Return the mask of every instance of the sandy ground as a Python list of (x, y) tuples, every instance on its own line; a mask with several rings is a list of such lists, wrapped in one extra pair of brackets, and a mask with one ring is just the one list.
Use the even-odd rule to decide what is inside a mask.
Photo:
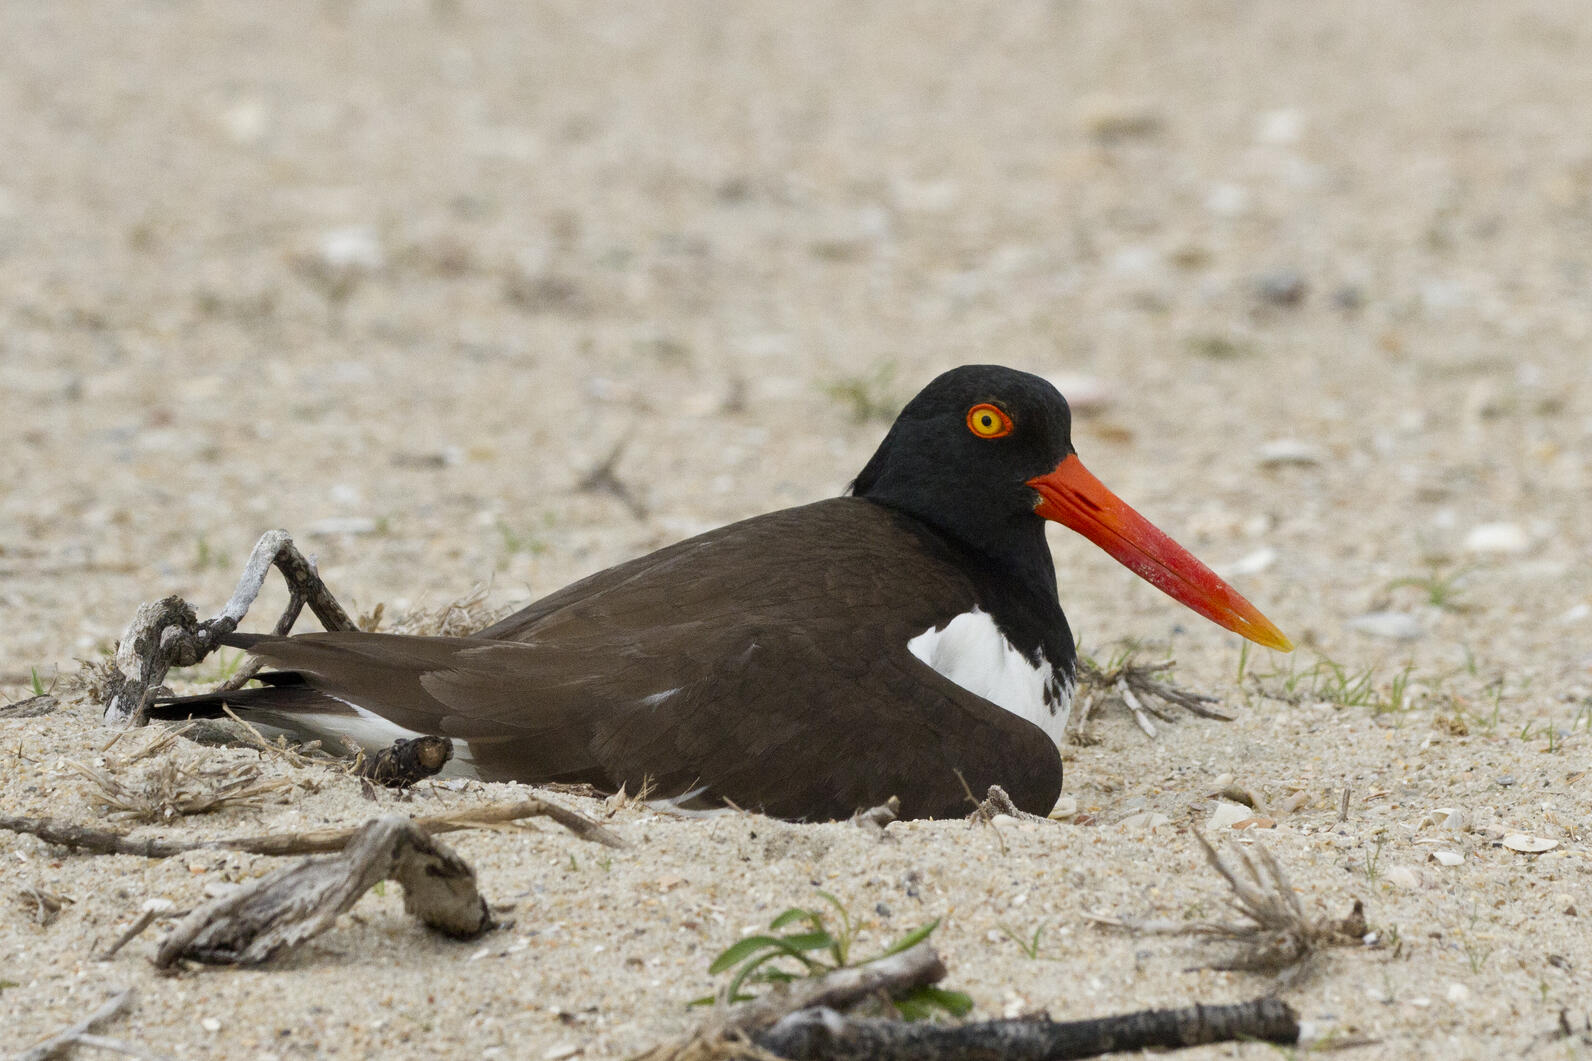
[[(1087, 651), (1106, 657), (1124, 637), (1176, 654), (1180, 681), (1221, 695), (1237, 722), (1180, 721), (1149, 741), (1120, 709), (1105, 709), (1090, 745), (1066, 749), (1071, 820), (993, 831), (956, 822), (894, 825), (882, 844), (845, 825), (793, 826), (748, 816), (684, 822), (634, 808), (612, 814), (629, 849), (601, 851), (548, 826), (455, 835), (514, 925), (473, 945), (435, 940), (403, 917), (396, 889), (366, 899), (331, 932), (265, 969), (154, 975), (154, 929), (106, 963), (92, 957), (153, 898), (183, 906), (276, 864), (257, 857), (96, 858), (0, 834), (0, 1005), (8, 1049), (25, 1047), (131, 984), (137, 1005), (108, 1031), (167, 1056), (614, 1056), (689, 1028), (711, 957), (747, 930), (827, 889), (871, 922), (866, 948), (937, 916), (950, 977), (988, 1015), (1045, 1010), (1062, 1017), (1261, 994), (1267, 977), (1199, 969), (1208, 953), (1183, 938), (1134, 938), (1092, 927), (1085, 912), (1177, 919), (1219, 915), (1225, 899), (1182, 826), (1209, 822), (1225, 779), (1252, 791), (1275, 828), (1213, 831), (1275, 851), (1310, 909), (1337, 916), (1362, 899), (1378, 945), (1335, 950), (1285, 996), (1320, 1030), (1375, 1039), (1356, 1058), (1588, 1057), (1586, 1039), (1551, 1040), (1561, 1010), (1588, 1013), (1592, 685), (1592, 27), (1579, 4), (1132, 4), (605, 6), (455, 0), (208, 5), (178, 2), (0, 4), (0, 609), (0, 693), (15, 700), (105, 654), (139, 602), (172, 592), (216, 609), (260, 531), (290, 528), (352, 609), (402, 615), (486, 583), (504, 608), (698, 528), (838, 492), (863, 463), (895, 405), (943, 367), (992, 360), (1058, 377), (1078, 401), (1077, 448), (1100, 477), (1235, 582), (1303, 646), (1293, 658), (1251, 654), (1062, 531), (1054, 538), (1065, 608)], [(83, 703), (41, 718), (0, 720), (0, 813), (103, 814), (69, 760), (92, 763), (112, 736)], [(346, 779), (265, 763), (293, 784), (288, 802), (188, 819), (156, 831), (215, 836), (343, 822), (512, 795), (512, 786), (436, 788), (374, 804)], [(635, 503), (579, 484), (621, 444), (614, 470)], [(51, 924), (38, 923), (29, 887), (71, 899)], [(1500, 843), (1519, 832), (1557, 845), (1532, 855)], [(1201, 1049), (1189, 1057), (1272, 1057), (1252, 1046)]]

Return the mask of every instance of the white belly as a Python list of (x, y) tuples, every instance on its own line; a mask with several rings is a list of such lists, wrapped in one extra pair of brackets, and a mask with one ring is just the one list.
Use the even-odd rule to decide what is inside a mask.
[(977, 608), (955, 617), (944, 628), (930, 628), (907, 642), (909, 651), (949, 681), (1042, 728), (1058, 746), (1063, 739), (1070, 715), (1074, 684), (1056, 677), (1048, 661), (1030, 659), (1011, 645), (988, 614)]

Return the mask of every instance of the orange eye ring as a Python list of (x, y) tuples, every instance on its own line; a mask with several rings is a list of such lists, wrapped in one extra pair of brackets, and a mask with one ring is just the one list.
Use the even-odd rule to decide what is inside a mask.
[(975, 435), (984, 439), (997, 439), (1011, 434), (1014, 428), (1011, 418), (1001, 409), (991, 403), (979, 403), (969, 409), (966, 418), (967, 427)]

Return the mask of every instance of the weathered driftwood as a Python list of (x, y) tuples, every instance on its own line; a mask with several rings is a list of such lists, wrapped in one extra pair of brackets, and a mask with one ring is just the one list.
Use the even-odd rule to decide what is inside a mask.
[(141, 605), (119, 643), (107, 698), (104, 719), (112, 724), (135, 725), (143, 723), (148, 703), (158, 692), (170, 667), (195, 665), (219, 647), (221, 638), (234, 631), (256, 598), (272, 565), (280, 570), (289, 587), (290, 602), (276, 626), (276, 633), (287, 634), (306, 603), (328, 631), (354, 630), (355, 624), (326, 588), (312, 562), (298, 551), (286, 531), (272, 530), (260, 538), (226, 607), (210, 620), (198, 621), (191, 605), (175, 595)]
[(757, 1047), (792, 1061), (821, 1058), (831, 1061), (967, 1061), (998, 1058), (1004, 1061), (1058, 1061), (1152, 1048), (1175, 1049), (1221, 1042), (1253, 1040), (1285, 1044), (1297, 1043), (1299, 1030), (1296, 1014), (1286, 1003), (1272, 997), (1243, 1003), (1143, 1011), (1096, 1019), (1060, 1022), (1043, 1019), (1005, 1019), (952, 1026), (873, 1019), (850, 1019), (830, 1009), (807, 1009), (787, 1017), (767, 1031), (752, 1037)]
[(262, 877), (190, 913), (170, 933), (157, 951), (156, 966), (165, 968), (185, 958), (215, 964), (256, 964), (325, 930), (379, 880), (394, 879), (403, 887), (405, 909), (436, 931), (455, 938), (472, 938), (493, 925), (486, 902), (477, 890), (473, 868), (440, 841), (431, 838), (409, 818), (394, 816), (369, 821), (339, 855), (307, 859)]
[[(212, 840), (176, 840), (160, 837), (136, 837), (56, 819), (0, 815), (0, 829), (34, 835), (47, 842), (97, 854), (123, 854), (151, 858), (162, 858), (202, 849), (236, 850), (254, 854), (280, 856), (341, 851), (364, 827), (327, 829)], [(416, 828), (429, 835), (499, 824), (530, 817), (547, 816), (585, 840), (613, 847), (625, 847), (624, 841), (606, 827), (570, 809), (535, 797), (510, 802), (462, 809), (445, 814), (412, 819)]]

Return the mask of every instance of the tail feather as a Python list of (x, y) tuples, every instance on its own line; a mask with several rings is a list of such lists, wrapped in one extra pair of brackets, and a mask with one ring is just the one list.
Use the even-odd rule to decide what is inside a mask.
[(271, 634), (251, 633), (235, 631), (220, 637), (220, 643), (229, 647), (249, 649), (259, 642), (270, 639), (276, 636)]
[(149, 710), (151, 719), (173, 720), (224, 717), (224, 706), (240, 712), (261, 710), (290, 714), (338, 715), (354, 713), (349, 705), (305, 684), (301, 676), (290, 672), (276, 672), (257, 676), (267, 685), (225, 692), (159, 698)]
[[(423, 735), (397, 725), (304, 683), (301, 677), (291, 672), (275, 672), (261, 677), (276, 684), (227, 692), (163, 698), (149, 709), (149, 718), (166, 721), (225, 717), (226, 708), (272, 737), (281, 734), (299, 741), (319, 740), (323, 747), (336, 753), (352, 742), (373, 754), (390, 746), (394, 741)], [(475, 776), (466, 742), (455, 742), (455, 761), (444, 773)]]

